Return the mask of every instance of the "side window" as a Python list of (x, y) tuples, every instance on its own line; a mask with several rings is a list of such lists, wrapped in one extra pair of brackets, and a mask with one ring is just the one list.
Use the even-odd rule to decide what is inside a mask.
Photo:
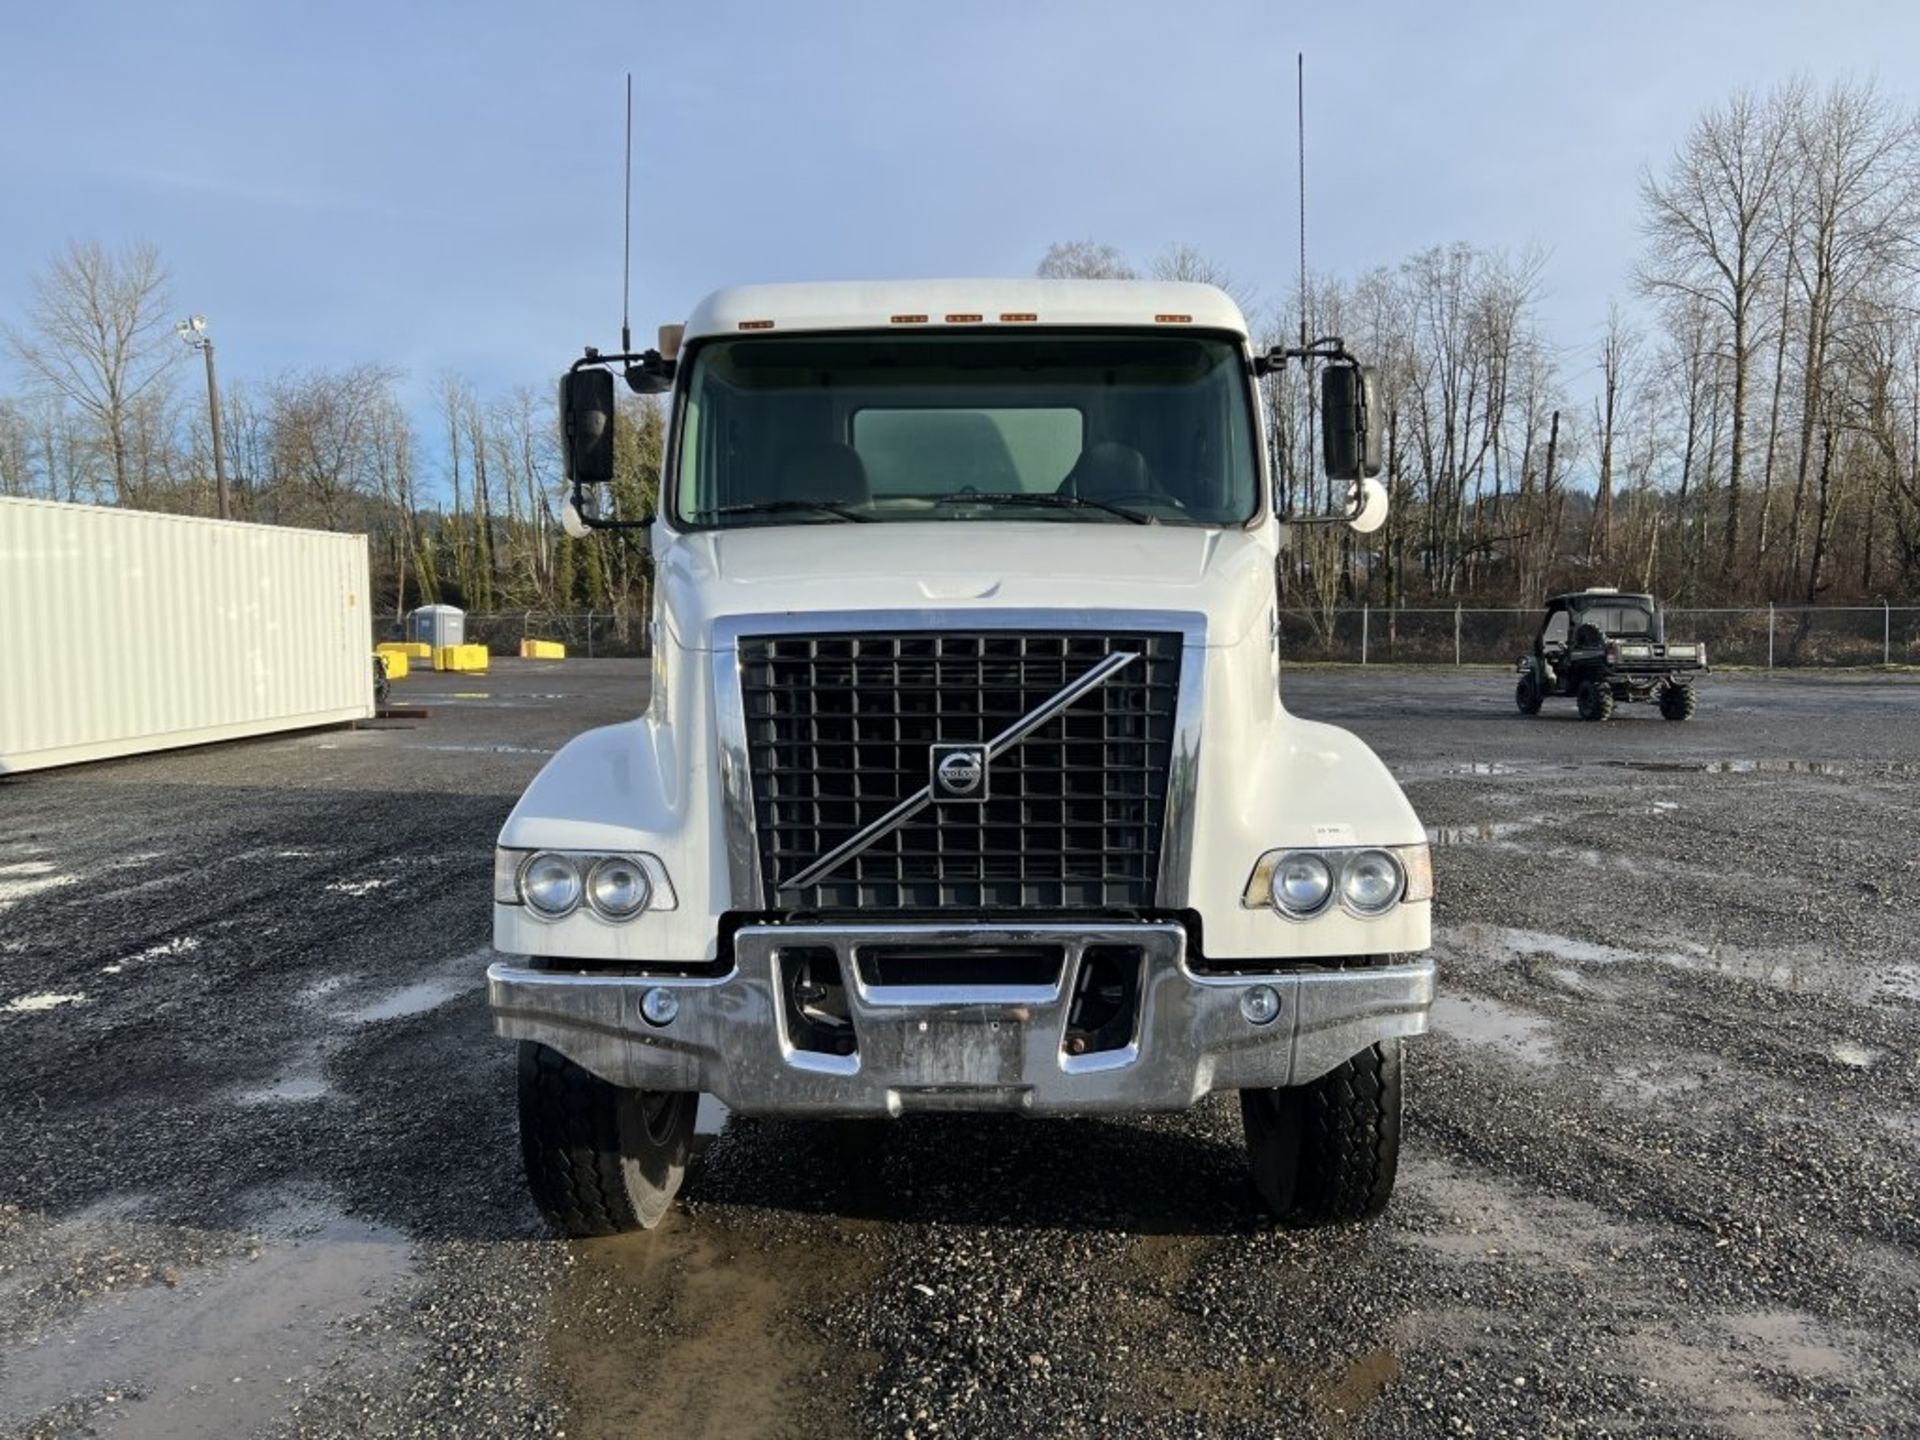
[(1544, 646), (1556, 646), (1565, 647), (1568, 640), (1570, 619), (1569, 612), (1563, 610), (1555, 612), (1550, 618), (1542, 634), (1542, 642)]

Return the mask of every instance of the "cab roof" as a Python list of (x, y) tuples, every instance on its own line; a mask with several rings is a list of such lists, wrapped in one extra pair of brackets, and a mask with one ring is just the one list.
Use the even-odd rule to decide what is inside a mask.
[(1247, 323), (1235, 302), (1216, 286), (1187, 282), (1087, 279), (937, 279), (929, 280), (847, 281), (743, 286), (716, 291), (699, 302), (686, 322), (685, 340), (738, 334), (864, 330), (921, 330), (963, 327), (1013, 330), (1028, 325), (1082, 327), (1166, 327), (1248, 335)]
[(1550, 597), (1546, 603), (1549, 608), (1564, 606), (1571, 608), (1584, 608), (1590, 605), (1609, 603), (1642, 603), (1651, 608), (1657, 606), (1657, 602), (1651, 594), (1638, 592), (1623, 592), (1609, 587), (1595, 587), (1583, 591), (1569, 592)]

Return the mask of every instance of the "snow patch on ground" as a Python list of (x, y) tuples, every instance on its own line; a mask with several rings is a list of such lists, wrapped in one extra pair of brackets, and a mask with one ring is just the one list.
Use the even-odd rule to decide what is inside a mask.
[(58, 873), (52, 864), (44, 861), (23, 861), (0, 865), (0, 910), (45, 891), (78, 883), (78, 876)]
[(365, 896), (395, 883), (392, 878), (383, 878), (354, 881), (342, 881), (331, 883), (325, 887), (327, 891), (358, 897)]
[(66, 993), (43, 992), (19, 997), (2, 1007), (6, 1013), (31, 1013), (51, 1010), (63, 1005), (86, 1003), (88, 997), (83, 993)]

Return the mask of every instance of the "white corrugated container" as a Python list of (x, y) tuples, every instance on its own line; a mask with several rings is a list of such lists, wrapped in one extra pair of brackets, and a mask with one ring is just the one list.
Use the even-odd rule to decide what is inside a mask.
[(0, 497), (0, 774), (372, 717), (369, 562), (366, 537), (44, 501)]

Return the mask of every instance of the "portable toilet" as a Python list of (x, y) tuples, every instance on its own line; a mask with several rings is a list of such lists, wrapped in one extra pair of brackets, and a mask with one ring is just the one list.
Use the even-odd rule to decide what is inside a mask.
[(465, 612), (457, 607), (441, 604), (418, 607), (407, 615), (406, 639), (411, 642), (424, 644), (434, 649), (465, 644), (464, 627)]

